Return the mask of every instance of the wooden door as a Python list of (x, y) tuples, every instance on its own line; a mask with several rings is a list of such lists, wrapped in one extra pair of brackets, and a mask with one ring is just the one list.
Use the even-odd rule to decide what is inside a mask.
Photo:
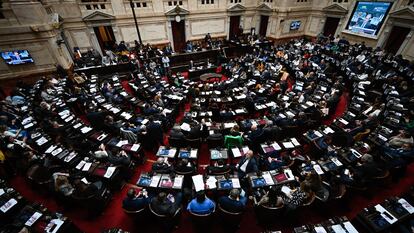
[(340, 19), (341, 18), (327, 17), (324, 27), (323, 35), (324, 34), (326, 36), (330, 36), (330, 35), (334, 36), (338, 26)]
[(262, 15), (261, 18), (260, 22), (259, 35), (264, 36), (262, 37), (266, 37), (266, 35), (268, 24), (269, 16), (266, 16)]
[(185, 49), (186, 42), (185, 35), (185, 21), (183, 20), (179, 21), (181, 22), (171, 21), (171, 25), (173, 37), (174, 51), (179, 53), (184, 51)]
[(230, 18), (230, 22), (229, 37), (230, 39), (234, 39), (238, 37), (240, 33), (239, 31), (240, 25), (240, 16), (231, 16)]
[(115, 37), (111, 26), (100, 26), (98, 27), (94, 27), (94, 31), (100, 46), (102, 51), (107, 50), (113, 49), (113, 47), (115, 43)]
[(397, 53), (405, 39), (406, 39), (407, 34), (410, 32), (410, 28), (401, 27), (397, 26), (393, 26), (393, 27), (387, 40), (385, 47), (384, 46), (385, 51), (395, 54)]

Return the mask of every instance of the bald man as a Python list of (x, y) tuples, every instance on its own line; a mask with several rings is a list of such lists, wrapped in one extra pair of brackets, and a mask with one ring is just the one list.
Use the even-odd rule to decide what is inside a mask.
[(252, 150), (249, 150), (243, 157), (240, 161), (236, 166), (238, 173), (238, 175), (239, 179), (243, 179), (248, 173), (256, 172), (258, 171), (258, 167), (256, 159), (254, 158), (254, 154)]

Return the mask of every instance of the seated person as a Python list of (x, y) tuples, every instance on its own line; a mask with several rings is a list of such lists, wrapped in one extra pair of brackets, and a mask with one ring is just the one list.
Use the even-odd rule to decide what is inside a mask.
[(262, 128), (258, 128), (257, 125), (253, 124), (251, 127), (251, 131), (249, 132), (248, 136), (247, 136), (249, 140), (253, 143), (255, 143), (259, 140), (263, 133), (263, 129)]
[(74, 190), (74, 188), (69, 181), (68, 176), (69, 178), (69, 173), (65, 173), (57, 172), (53, 174), (54, 187), (55, 191), (61, 194), (66, 197), (70, 196), (73, 194)]
[(379, 176), (383, 174), (383, 171), (374, 160), (371, 154), (364, 154), (360, 159), (361, 163), (360, 163), (354, 168), (351, 171), (347, 172), (343, 172), (345, 173), (340, 176), (340, 181), (345, 184), (347, 185), (356, 186), (363, 186), (369, 183), (375, 177)]
[(113, 135), (118, 135), (120, 130), (119, 123), (114, 121), (113, 117), (109, 115), (108, 114), (105, 118), (103, 127), (104, 131), (105, 131)]
[(306, 173), (305, 179), (303, 182), (308, 185), (313, 192), (324, 201), (327, 201), (329, 197), (329, 192), (323, 185), (320, 175), (319, 175), (315, 172), (314, 171)]
[(124, 150), (119, 150), (121, 151), (113, 151), (113, 152), (109, 154), (108, 159), (110, 163), (116, 166), (129, 166), (131, 162), (131, 158), (130, 157)]
[(152, 171), (157, 173), (161, 173), (165, 174), (173, 172), (173, 168), (171, 164), (169, 164), (167, 159), (162, 157), (159, 157), (156, 162), (152, 165)]
[(99, 150), (95, 151), (93, 154), (94, 157), (98, 159), (108, 158), (110, 152), (106, 150), (106, 148), (104, 144), (102, 144), (99, 146)]
[(150, 204), (152, 209), (156, 214), (160, 215), (164, 215), (172, 217), (176, 215), (177, 211), (180, 209), (182, 198), (182, 194), (178, 192), (175, 196), (171, 194), (168, 194), (164, 192), (160, 192), (157, 196), (151, 199), (151, 203)]
[(80, 198), (86, 198), (95, 197), (100, 194), (103, 189), (104, 186), (102, 181), (98, 181), (91, 183), (92, 182), (84, 183), (82, 180), (78, 179), (73, 182), (74, 183), (74, 187), (75, 189), (72, 195), (77, 197)]
[(278, 155), (278, 154), (273, 153), (267, 157), (266, 164), (269, 170), (274, 170), (282, 167), (286, 165), (285, 157), (283, 156)]
[(235, 124), (230, 130), (230, 135), (233, 136), (239, 136), (241, 135), (240, 130), (240, 128), (238, 124)]
[(122, 204), (123, 209), (130, 211), (136, 211), (140, 210), (144, 208), (150, 203), (150, 199), (146, 190), (145, 189), (141, 190), (138, 194), (134, 188), (130, 188), (128, 191), (126, 196)]
[(200, 191), (196, 193), (196, 197), (191, 201), (189, 203), (186, 209), (192, 213), (204, 215), (212, 213), (215, 211), (215, 203), (205, 195), (204, 191)]
[(193, 162), (188, 160), (189, 159), (184, 158), (182, 159), (181, 159), (175, 164), (174, 169), (176, 172), (181, 173), (194, 173), (196, 169), (196, 168)]
[(226, 164), (224, 160), (222, 159), (221, 159), (217, 161), (211, 166), (208, 166), (207, 169), (207, 174), (213, 175), (217, 174), (221, 174), (220, 175), (224, 173), (232, 171), (231, 170), (230, 165)]
[(239, 190), (240, 189), (232, 189), (229, 194), (228, 196), (223, 196), (219, 198), (218, 202), (222, 209), (229, 212), (235, 213), (242, 212), (245, 208), (247, 203), (247, 199), (244, 195), (242, 196)]
[(239, 163), (236, 166), (238, 173), (239, 180), (245, 177), (248, 173), (256, 172), (258, 171), (258, 167), (256, 159), (254, 158), (254, 154), (252, 150), (249, 150), (241, 159)]
[(310, 186), (305, 183), (301, 183), (300, 187), (292, 190), (283, 197), (283, 202), (284, 200), (285, 205), (289, 210), (293, 210), (300, 206), (304, 204), (306, 200), (310, 197), (311, 191)]
[(261, 197), (261, 198), (257, 203), (258, 206), (264, 205), (263, 206), (271, 207), (275, 208), (283, 206), (284, 203), (282, 197), (283, 193), (281, 193), (280, 188), (276, 187), (277, 186), (272, 186), (266, 193), (266, 194)]
[(177, 127), (173, 127), (170, 133), (169, 137), (175, 139), (175, 140), (179, 140), (184, 141), (185, 139), (185, 137), (181, 130), (179, 126)]
[(399, 148), (391, 148), (384, 146), (383, 149), (384, 153), (390, 156), (395, 159), (410, 159), (414, 158), (414, 146), (411, 144), (404, 144)]
[(390, 146), (396, 148), (402, 147), (405, 143), (406, 144), (413, 146), (414, 145), (414, 141), (413, 137), (409, 135), (409, 133), (405, 131), (401, 131), (398, 135), (391, 137), (388, 143), (389, 145)]

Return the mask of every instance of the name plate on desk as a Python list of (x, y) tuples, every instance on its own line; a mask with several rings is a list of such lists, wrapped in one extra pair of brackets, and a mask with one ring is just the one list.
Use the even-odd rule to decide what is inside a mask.
[(42, 213), (38, 212), (35, 212), (25, 223), (25, 225), (30, 227), (31, 226), (42, 216)]
[(44, 137), (39, 138), (41, 139), (36, 140), (37, 145), (40, 146), (41, 146), (48, 142), (48, 140)]
[(1, 206), (0, 209), (3, 213), (5, 213), (18, 203), (16, 199), (13, 198), (11, 199)]
[(375, 208), (381, 215), (389, 224), (393, 224), (393, 223), (397, 222), (398, 219), (395, 217), (382, 206), (379, 204), (375, 206)]
[(411, 214), (413, 214), (414, 212), (414, 207), (404, 199), (402, 198), (401, 197), (398, 201), (398, 203), (400, 203), (404, 209), (405, 209)]

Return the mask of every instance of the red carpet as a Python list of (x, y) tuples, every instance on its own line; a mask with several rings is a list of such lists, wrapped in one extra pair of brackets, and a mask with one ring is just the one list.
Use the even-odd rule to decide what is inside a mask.
[[(104, 212), (99, 216), (92, 219), (87, 218), (86, 211), (76, 208), (65, 209), (57, 204), (52, 194), (44, 194), (33, 189), (22, 176), (16, 176), (11, 181), (11, 185), (26, 198), (30, 201), (41, 203), (51, 210), (61, 212), (68, 217), (83, 231), (89, 233), (97, 233), (103, 230), (116, 227), (131, 232), (156, 232), (154, 226), (147, 221), (136, 219), (126, 215), (122, 210), (122, 201), (128, 189), (128, 184), (120, 191), (115, 193), (111, 202)], [(338, 203), (331, 203), (324, 207), (314, 206), (310, 209), (299, 209), (298, 216), (294, 219), (289, 219), (295, 223), (287, 224), (284, 218), (274, 220), (277, 225), (276, 230), (281, 230), (284, 232), (292, 232), (293, 227), (299, 226), (309, 223), (317, 223), (326, 220), (331, 217), (338, 216), (347, 216), (349, 219), (355, 217), (357, 213), (367, 206), (373, 204), (381, 202), (388, 197), (401, 195), (414, 185), (414, 163), (408, 167), (407, 175), (396, 183), (370, 191), (374, 194), (372, 198), (347, 193), (348, 198)], [(256, 223), (252, 205), (250, 203), (243, 218), (239, 232), (242, 233), (256, 233), (264, 231)], [(182, 233), (186, 233), (193, 232), (189, 216), (185, 211), (182, 216), (179, 228), (173, 232)], [(325, 123), (329, 124), (336, 117), (341, 116), (346, 109), (348, 96), (342, 95), (336, 110), (334, 116)], [(149, 171), (152, 165), (152, 161), (148, 161), (143, 165), (141, 165), (136, 168), (133, 178), (129, 181), (132, 185), (137, 181), (139, 174), (143, 171)], [(199, 165), (209, 164), (209, 152), (205, 142), (200, 149), (200, 154)], [(187, 103), (181, 111), (177, 119), (177, 123), (182, 119), (184, 111), (188, 111), (191, 103)], [(224, 232), (220, 225), (213, 222), (213, 232)], [(156, 158), (153, 152), (146, 152), (147, 159), (154, 161)], [(124, 81), (123, 85), (128, 92), (131, 91)], [(204, 168), (199, 167), (199, 172), (204, 174)]]

